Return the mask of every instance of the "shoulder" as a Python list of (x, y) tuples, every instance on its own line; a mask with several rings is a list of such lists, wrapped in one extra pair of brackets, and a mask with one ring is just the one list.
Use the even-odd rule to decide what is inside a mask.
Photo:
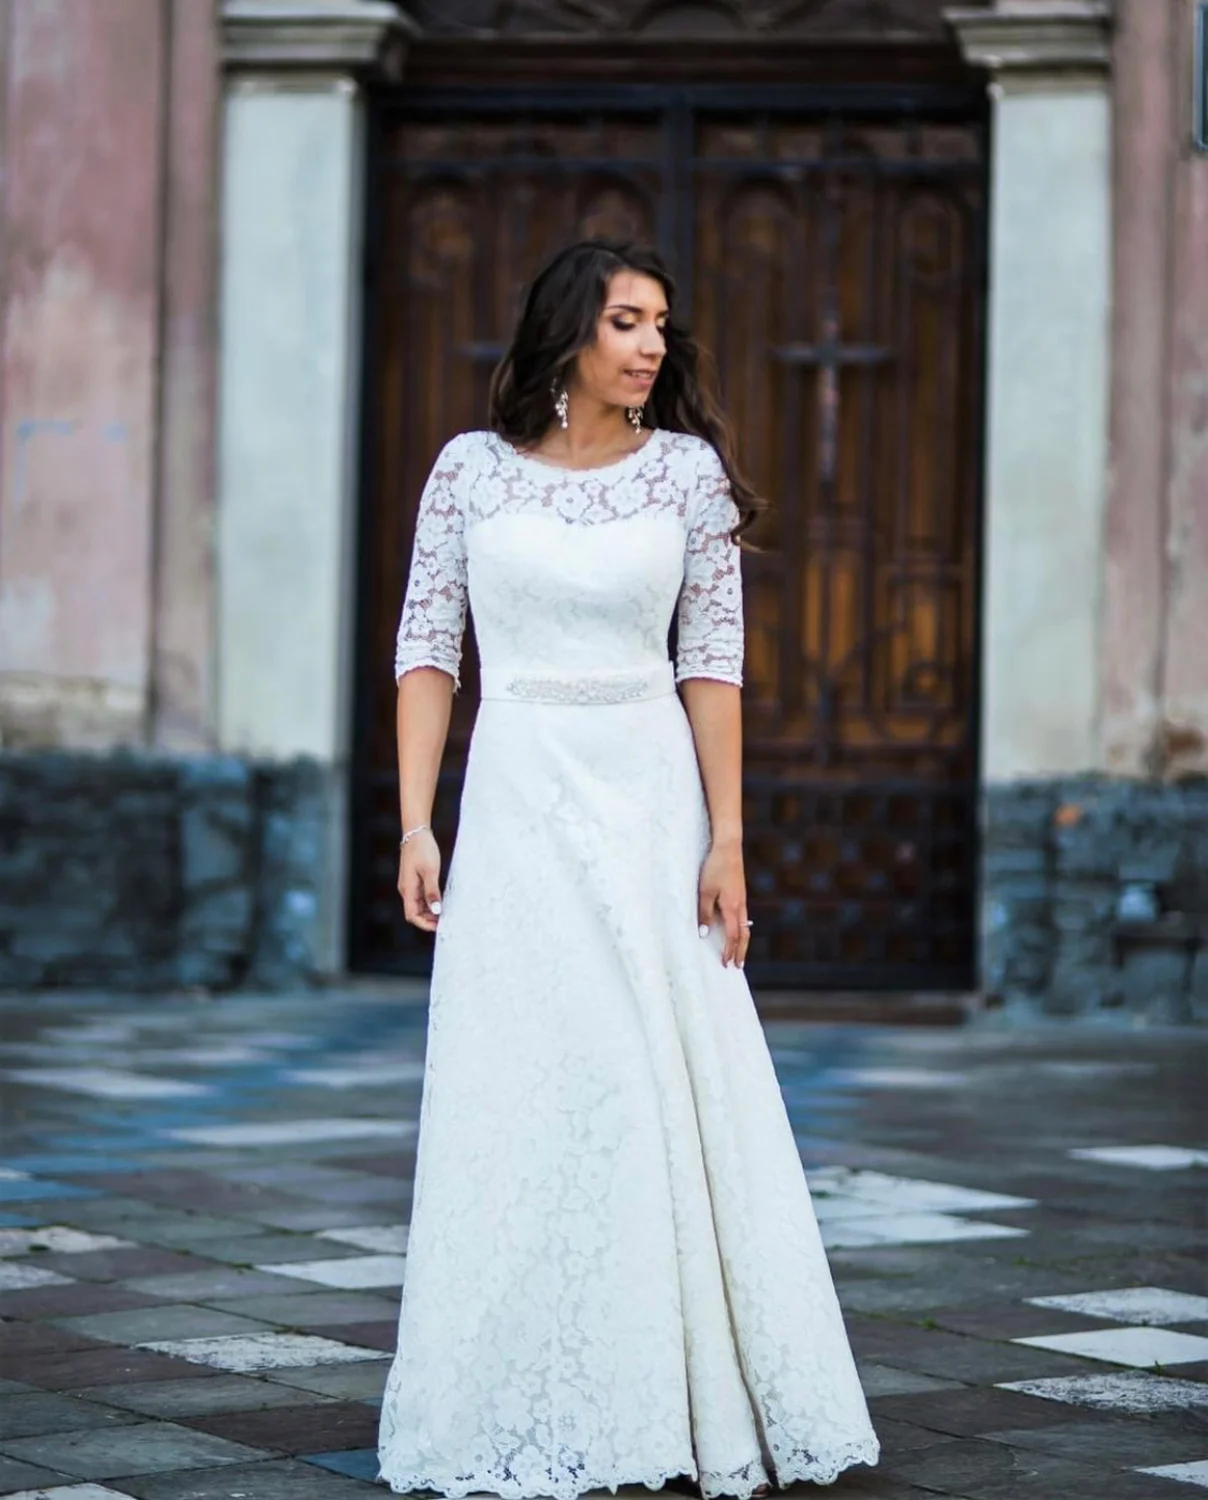
[(717, 451), (707, 440), (695, 434), (668, 431), (665, 435), (669, 448), (686, 471), (699, 481), (714, 481), (725, 478), (725, 471)]
[(475, 483), (489, 465), (494, 435), (486, 431), (469, 431), (458, 434), (446, 442), (439, 452), (431, 468), (429, 482), (457, 502), (459, 507), (463, 506)]
[(483, 430), (473, 430), (458, 434), (446, 442), (440, 451), (434, 467), (440, 468), (463, 467), (487, 451), (495, 436), (491, 432)]

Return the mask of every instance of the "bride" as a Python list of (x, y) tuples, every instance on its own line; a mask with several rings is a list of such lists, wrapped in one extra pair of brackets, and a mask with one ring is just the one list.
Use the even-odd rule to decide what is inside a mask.
[[(490, 430), (461, 434), (441, 451), (422, 494), (396, 654), (402, 833), (399, 885), (407, 920), (435, 938), (414, 1202), (397, 1349), (381, 1406), (380, 1474), (395, 1492), (573, 1498), (626, 1483), (745, 1498), (801, 1479), (829, 1485), (845, 1467), (879, 1455), (789, 1121), (743, 969), (750, 936), (742, 853), (740, 696), (743, 632), (738, 539), (761, 507), (735, 464), (722, 420), (698, 379), (698, 351), (675, 313), (673, 281), (653, 251), (597, 238), (564, 249), (537, 276), (491, 390)], [(468, 754), (456, 846), (441, 890), (442, 857), (429, 822), (459, 669), (467, 601), (480, 647), (482, 697)]]

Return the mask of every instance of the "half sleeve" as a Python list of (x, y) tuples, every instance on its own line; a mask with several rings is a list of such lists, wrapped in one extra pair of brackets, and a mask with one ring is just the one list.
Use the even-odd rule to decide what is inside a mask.
[(678, 603), (676, 681), (700, 676), (742, 685), (744, 633), (739, 545), (728, 535), (740, 518), (721, 460), (710, 446), (703, 448), (687, 510), (689, 522), (685, 548), (684, 579)]
[(408, 581), (396, 640), (395, 679), (417, 666), (437, 667), (453, 677), (455, 692), (460, 686), (460, 664), (466, 615), (467, 577), (462, 475), (466, 462), (462, 444), (456, 439), (442, 450), (429, 476), (420, 499)]

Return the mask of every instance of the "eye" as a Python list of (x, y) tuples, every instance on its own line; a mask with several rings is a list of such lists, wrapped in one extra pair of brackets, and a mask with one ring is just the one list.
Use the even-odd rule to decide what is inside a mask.
[(632, 331), (637, 325), (615, 317), (612, 321), (614, 327), (621, 331)]

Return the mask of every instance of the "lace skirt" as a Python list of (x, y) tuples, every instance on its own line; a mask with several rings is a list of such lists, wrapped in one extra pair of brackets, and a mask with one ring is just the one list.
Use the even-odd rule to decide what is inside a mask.
[(456, 847), (449, 865), (435, 949), (414, 1203), (397, 1350), (382, 1403), (380, 1473), (394, 1490), (570, 1499), (591, 1489), (696, 1476), (706, 1495), (748, 1496), (764, 1480), (832, 1482), (847, 1465), (877, 1462), (878, 1450), (782, 1097), (744, 973), (721, 965), (722, 929), (698, 936), (697, 877), (709, 841), (707, 816), (689, 723), (671, 689), (633, 701), (546, 701), (524, 694), (483, 700), (471, 743)]

